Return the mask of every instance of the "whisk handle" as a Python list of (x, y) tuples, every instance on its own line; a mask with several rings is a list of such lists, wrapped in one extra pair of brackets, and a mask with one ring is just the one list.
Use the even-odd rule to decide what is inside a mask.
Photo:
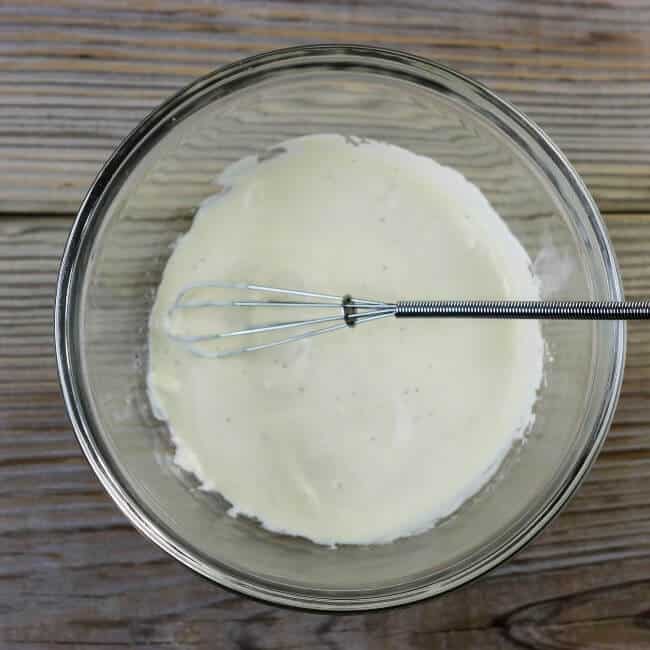
[(422, 317), (453, 318), (520, 319), (583, 320), (637, 320), (650, 319), (650, 301), (629, 301), (625, 302), (607, 301), (504, 301), (482, 300), (403, 300), (395, 303), (395, 316), (399, 318), (418, 318)]

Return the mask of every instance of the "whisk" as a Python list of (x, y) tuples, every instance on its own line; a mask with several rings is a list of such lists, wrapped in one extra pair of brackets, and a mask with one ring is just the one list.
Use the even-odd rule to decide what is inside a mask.
[[(340, 296), (331, 294), (243, 283), (204, 282), (189, 285), (181, 290), (168, 311), (165, 327), (169, 338), (188, 349), (191, 353), (204, 358), (222, 358), (262, 350), (353, 327), (383, 318), (454, 318), (572, 320), (635, 320), (650, 319), (650, 301), (586, 301), (570, 300), (548, 301), (496, 300), (443, 300), (413, 299), (390, 302), (353, 297), (348, 294)], [(302, 313), (303, 317), (285, 321), (265, 323), (218, 333), (187, 334), (176, 330), (174, 324), (179, 313), (188, 310), (219, 309), (253, 309), (257, 308), (275, 308)], [(236, 338), (257, 335), (267, 337), (278, 332), (280, 337), (226, 350), (206, 348), (206, 344), (213, 344)], [(199, 298), (192, 299), (192, 294), (216, 289), (234, 292), (238, 295), (222, 300)], [(327, 314), (304, 318), (305, 312), (323, 310)], [(293, 330), (299, 332), (285, 337), (282, 333)], [(250, 297), (241, 298), (242, 291)]]

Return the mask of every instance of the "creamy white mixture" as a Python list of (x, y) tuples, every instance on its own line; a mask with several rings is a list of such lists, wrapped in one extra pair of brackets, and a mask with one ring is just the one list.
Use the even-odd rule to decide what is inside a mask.
[[(247, 282), (389, 300), (401, 298), (540, 298), (527, 254), (478, 189), (457, 172), (395, 146), (332, 135), (316, 135), (285, 142), (259, 157), (246, 158), (228, 169), (218, 181), (227, 189), (202, 205), (189, 232), (180, 239), (165, 269), (151, 318), (149, 390), (155, 414), (168, 422), (176, 448), (175, 461), (232, 504), (231, 513), (256, 517), (269, 530), (304, 536), (320, 544), (380, 543), (427, 529), (460, 506), (492, 477), (505, 454), (530, 423), (543, 368), (544, 345), (538, 321), (405, 320), (387, 319), (264, 351), (218, 360), (199, 359), (167, 337), (165, 327), (168, 309), (183, 286), (202, 281)], [(174, 326), (188, 333), (225, 330), (236, 324), (202, 310), (185, 314)], [(269, 321), (266, 312), (254, 322)]]

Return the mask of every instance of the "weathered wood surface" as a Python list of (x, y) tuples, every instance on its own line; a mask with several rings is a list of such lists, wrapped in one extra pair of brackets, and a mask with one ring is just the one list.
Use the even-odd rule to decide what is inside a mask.
[[(117, 649), (122, 647), (276, 649), (319, 647), (349, 649), (374, 647), (408, 649), (433, 648), (650, 648), (650, 330), (642, 324), (631, 325), (626, 380), (615, 424), (593, 471), (566, 510), (545, 533), (517, 557), (480, 582), (439, 599), (390, 612), (341, 617), (299, 613), (257, 603), (214, 587), (175, 563), (133, 530), (102, 490), (84, 460), (67, 423), (56, 380), (52, 346), (52, 297), (58, 258), (70, 221), (65, 217), (4, 218), (0, 223), (0, 530), (0, 647), (10, 649), (63, 647)], [(631, 298), (650, 294), (650, 215), (609, 215), (608, 222)]]
[(21, 0), (0, 5), (0, 211), (27, 212), (73, 212), (101, 162), (142, 116), (176, 89), (221, 64), (268, 49), (308, 42), (360, 42), (404, 49), (447, 63), (485, 82), (521, 107), (550, 132), (587, 180), (603, 211), (646, 211), (650, 197), (650, 3), (639, 0), (563, 2), (559, 0), (465, 0), (435, 3), (428, 0), (378, 1), (374, 0), (309, 2), (223, 0), (216, 2), (177, 0)]
[(484, 81), (520, 106), (552, 134), (582, 173), (606, 215), (630, 297), (650, 296), (650, 2), (635, 0), (563, 2), (559, 0), (358, 1), (169, 0), (0, 0), (0, 649), (72, 648), (287, 649), (319, 648), (342, 649), (633, 649), (650, 647), (650, 329), (640, 324), (631, 325), (625, 383), (614, 426), (592, 473), (562, 515), (525, 551), (481, 581), (445, 597), (390, 612), (339, 617), (292, 612), (238, 597), (199, 579), (134, 532), (100, 487), (82, 457), (67, 422), (57, 385), (52, 346), (52, 302), (57, 263), (70, 221), (84, 190), (109, 152), (150, 108), (194, 77), (241, 56), (302, 42), (360, 42), (400, 48), (445, 62)]

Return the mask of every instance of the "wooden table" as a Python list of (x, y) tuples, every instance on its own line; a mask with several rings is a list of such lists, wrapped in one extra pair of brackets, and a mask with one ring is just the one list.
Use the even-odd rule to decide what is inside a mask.
[(637, 0), (604, 2), (547, 0), (378, 1), (159, 0), (0, 0), (0, 557), (0, 647), (8, 650), (54, 648), (292, 649), (431, 648), (468, 649), (650, 648), (650, 328), (631, 325), (625, 383), (615, 423), (594, 469), (565, 512), (524, 552), (479, 582), (447, 596), (395, 611), (338, 617), (288, 611), (244, 599), (210, 584), (173, 561), (134, 531), (100, 487), (81, 454), (65, 415), (55, 373), (52, 339), (52, 305), (58, 259), (79, 200), (104, 159), (146, 112), (194, 77), (237, 58), (265, 50), (305, 42), (361, 42), (408, 50), (444, 62), (480, 79), (521, 107), (552, 135), (583, 175), (605, 216), (618, 255), (629, 297), (650, 296), (650, 3)]

